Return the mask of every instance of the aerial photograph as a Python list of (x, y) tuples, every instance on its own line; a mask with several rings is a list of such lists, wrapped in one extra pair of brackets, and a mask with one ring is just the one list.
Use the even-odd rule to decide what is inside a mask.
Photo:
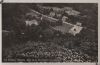
[(32, 63), (39, 62), (50, 62), (54, 63), (61, 62), (59, 63), (66, 62), (78, 62), (98, 62), (98, 3), (3, 3), (2, 6), (2, 62), (6, 63), (7, 62), (24, 62), (22, 63), (29, 62), (34, 62)]

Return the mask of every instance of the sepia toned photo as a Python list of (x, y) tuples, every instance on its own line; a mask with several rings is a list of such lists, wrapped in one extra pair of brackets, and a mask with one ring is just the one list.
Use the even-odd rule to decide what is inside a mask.
[(52, 63), (59, 62), (83, 62), (89, 62), (93, 63), (94, 62), (98, 62), (98, 3), (3, 3), (2, 6), (2, 62), (6, 63), (7, 62), (50, 62), (54, 62)]

